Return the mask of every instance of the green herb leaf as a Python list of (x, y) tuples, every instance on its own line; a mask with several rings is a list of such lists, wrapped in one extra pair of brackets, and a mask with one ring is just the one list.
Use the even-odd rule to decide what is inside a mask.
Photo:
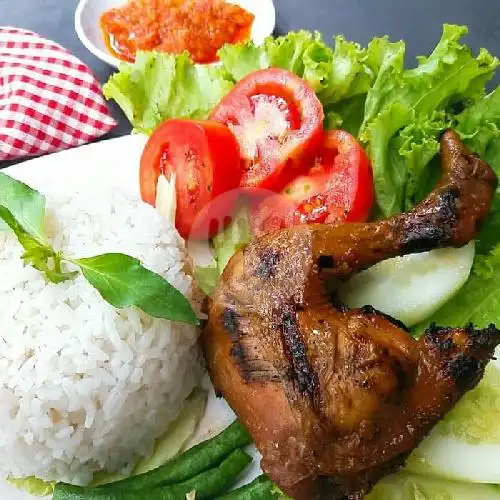
[(32, 235), (18, 222), (10, 211), (5, 207), (0, 205), (0, 217), (14, 233), (25, 252), (22, 257), (23, 261), (27, 264), (32, 266), (44, 274), (48, 280), (54, 283), (59, 283), (74, 278), (79, 272), (63, 272), (61, 266), (62, 256), (49, 245), (37, 237)]
[(171, 285), (164, 278), (142, 266), (138, 259), (119, 253), (111, 253), (94, 257), (70, 260), (80, 268), (87, 281), (96, 288), (105, 300), (115, 307), (120, 308), (135, 306), (154, 317), (193, 324), (199, 324), (196, 315), (188, 299), (179, 291)]
[[(21, 182), (1, 172), (0, 173), (0, 205), (6, 208), (28, 233), (42, 239), (45, 211), (45, 198), (40, 193)], [(6, 225), (1, 224), (0, 230), (7, 229)]]

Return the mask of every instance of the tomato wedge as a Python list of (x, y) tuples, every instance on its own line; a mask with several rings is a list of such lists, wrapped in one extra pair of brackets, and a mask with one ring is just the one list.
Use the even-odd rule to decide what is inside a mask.
[(374, 201), (372, 169), (367, 155), (357, 140), (347, 132), (339, 130), (325, 132), (323, 147), (307, 175), (297, 177), (278, 195), (270, 196), (253, 207), (251, 219), (251, 226), (254, 234), (259, 235), (300, 224), (319, 223), (335, 224), (343, 222), (363, 221), (367, 219)]
[[(158, 180), (162, 174), (170, 181), (175, 174), (176, 208), (176, 227), (183, 238), (209, 238), (214, 236), (220, 228), (214, 221), (224, 220), (234, 207), (237, 201), (238, 194), (224, 197), (224, 205), (211, 203), (215, 198), (238, 188), (242, 175), (238, 143), (229, 129), (220, 123), (185, 120), (169, 120), (160, 125), (152, 134), (142, 154), (140, 165), (140, 186), (142, 199), (151, 205), (156, 206)], [(225, 214), (214, 213), (223, 209)]]
[(228, 126), (236, 137), (240, 145), (244, 172), (241, 185), (245, 188), (259, 188), (278, 192), (300, 173), (307, 161), (311, 159), (321, 145), (324, 115), (323, 108), (315, 93), (306, 82), (290, 72), (275, 67), (253, 73), (241, 80), (213, 111), (210, 118)]

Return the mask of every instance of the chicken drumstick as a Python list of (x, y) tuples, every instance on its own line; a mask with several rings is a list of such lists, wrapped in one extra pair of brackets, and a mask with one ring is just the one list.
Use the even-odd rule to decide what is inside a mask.
[(203, 336), (204, 351), (213, 383), (247, 427), (263, 457), (262, 468), (286, 493), (297, 499), (312, 500), (316, 498), (361, 499), (382, 476), (398, 468), (429, 431), (482, 376), (486, 365), (500, 339), (500, 333), (493, 325), (485, 330), (431, 327), (419, 341), (413, 339), (401, 323), (369, 307), (353, 310), (344, 308), (332, 293), (336, 282), (390, 257), (448, 246), (461, 246), (474, 239), (481, 224), (488, 215), (498, 180), (489, 166), (467, 150), (453, 131), (447, 131), (441, 140), (442, 178), (436, 189), (413, 211), (382, 221), (358, 224), (298, 226), (267, 235), (253, 242), (231, 259), (209, 304), (209, 320)]

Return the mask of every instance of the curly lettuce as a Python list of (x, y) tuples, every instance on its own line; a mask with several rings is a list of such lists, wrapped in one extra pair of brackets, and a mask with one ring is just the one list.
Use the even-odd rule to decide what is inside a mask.
[[(376, 79), (367, 96), (363, 123), (360, 132), (360, 138), (366, 146), (372, 161), (376, 198), (379, 209), (384, 216), (389, 216), (412, 207), (422, 196), (422, 186), (428, 177), (427, 169), (439, 149), (439, 137), (444, 129), (454, 125), (456, 118), (455, 107), (474, 104), (485, 96), (485, 84), (493, 77), (499, 60), (483, 48), (475, 58), (469, 48), (459, 41), (468, 32), (465, 26), (444, 25), (442, 38), (430, 56), (418, 58), (418, 66), (412, 69), (404, 69), (405, 43), (393, 44), (391, 50), (386, 52)], [(493, 117), (498, 124), (498, 116)]]
[(136, 131), (149, 134), (163, 121), (170, 118), (182, 118), (205, 119), (221, 98), (231, 90), (233, 83), (224, 78), (222, 69), (217, 67), (195, 65), (187, 54), (174, 55), (157, 52), (139, 52), (133, 64), (123, 63), (120, 67), (120, 71), (111, 76), (103, 89), (106, 98), (115, 100), (121, 108)]

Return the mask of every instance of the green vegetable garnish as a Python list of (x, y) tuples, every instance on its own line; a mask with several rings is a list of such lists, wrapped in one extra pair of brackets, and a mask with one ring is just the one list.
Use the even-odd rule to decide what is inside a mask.
[(52, 494), (54, 490), (56, 483), (54, 482), (47, 482), (42, 480), (35, 477), (19, 478), (8, 478), (7, 482), (19, 489), (25, 491), (31, 495), (36, 496), (44, 497)]
[(468, 32), (466, 27), (444, 25), (442, 39), (429, 57), (420, 57), (416, 68), (408, 70), (404, 68), (405, 45), (401, 41), (393, 50), (387, 51), (376, 79), (367, 96), (364, 121), (361, 128), (360, 137), (367, 147), (374, 171), (377, 203), (383, 215), (388, 216), (412, 207), (418, 200), (418, 185), (425, 180), (426, 166), (439, 151), (439, 134), (454, 121), (453, 105), (473, 102), (483, 97), (485, 84), (493, 76), (499, 61), (484, 50), (475, 58), (468, 47), (460, 43), (460, 39)]
[[(0, 206), (5, 207), (26, 231), (30, 234), (39, 239), (43, 239), (43, 228), (45, 213), (45, 198), (39, 193), (20, 181), (13, 181), (13, 179), (0, 171)], [(0, 219), (0, 231), (9, 229)]]
[(74, 264), (78, 266), (89, 283), (96, 288), (107, 302), (118, 308), (137, 307), (151, 316), (187, 323), (197, 323), (196, 316), (188, 300), (175, 288), (168, 283), (164, 278), (142, 266), (139, 260), (120, 253), (110, 253), (94, 257), (71, 260)]
[(246, 209), (242, 208), (234, 217), (232, 221), (226, 229), (213, 238), (213, 247), (215, 255), (213, 261), (207, 266), (197, 266), (195, 269), (195, 276), (200, 287), (206, 295), (210, 295), (213, 291), (219, 279), (227, 264), (233, 255), (247, 244), (251, 239), (249, 226), (248, 213)]
[(79, 273), (75, 272), (62, 272), (62, 265), (63, 255), (57, 252), (47, 243), (30, 234), (15, 218), (11, 212), (5, 207), (0, 204), (0, 219), (3, 220), (16, 236), (19, 242), (25, 251), (22, 257), (25, 264), (31, 265), (45, 275), (52, 283), (60, 283), (73, 278)]
[(211, 263), (205, 266), (195, 266), (194, 271), (194, 276), (198, 285), (204, 294), (208, 296), (212, 294), (219, 280), (221, 274), (218, 263), (215, 257)]
[[(205, 413), (207, 398), (207, 392), (197, 389), (187, 399), (183, 408), (177, 418), (169, 425), (167, 430), (161, 437), (156, 440), (155, 448), (151, 457), (145, 457), (138, 462), (134, 470), (132, 475), (136, 475), (144, 473), (159, 467), (179, 454), (184, 448), (195, 432), (199, 422)], [(105, 471), (101, 471), (93, 475), (93, 479), (89, 486), (96, 487), (119, 481), (129, 476), (119, 473), (109, 473)]]
[(172, 495), (172, 500), (180, 498), (184, 498), (191, 492), (195, 492), (195, 498), (199, 500), (212, 500), (227, 492), (234, 484), (239, 476), (252, 461), (252, 457), (240, 449), (237, 449), (224, 459), (218, 467), (206, 471), (182, 483), (170, 487)]
[(204, 119), (220, 100), (234, 85), (223, 77), (223, 69), (209, 65), (194, 65), (187, 54), (176, 56), (159, 52), (139, 52), (133, 64), (122, 64), (119, 72), (112, 76), (103, 89), (106, 97), (116, 100), (125, 113), (135, 130), (150, 134), (156, 126), (167, 118), (193, 118)]
[(239, 421), (236, 421), (214, 438), (197, 445), (162, 466), (147, 473), (125, 479), (107, 486), (128, 490), (137, 490), (151, 488), (162, 485), (171, 485), (185, 481), (217, 465), (233, 451), (251, 443), (251, 439), (246, 429)]
[[(25, 263), (31, 265), (42, 273), (50, 282), (59, 283), (73, 279), (81, 272), (90, 284), (96, 288), (104, 299), (115, 307), (120, 308), (135, 306), (154, 317), (194, 324), (198, 323), (196, 315), (189, 301), (163, 277), (143, 267), (138, 260), (123, 254), (106, 254), (89, 258), (74, 259), (56, 251), (44, 238), (41, 232), (45, 210), (45, 199), (41, 194), (22, 183), (4, 174), (0, 174), (0, 218), (15, 235), (25, 251), (22, 257)], [(62, 264), (71, 264), (81, 270), (65, 271)]]
[(56, 485), (52, 500), (184, 500), (189, 493), (194, 492), (196, 500), (212, 500), (228, 491), (235, 482), (237, 478), (251, 462), (253, 458), (238, 448), (221, 462), (218, 467), (208, 470), (182, 483), (166, 486), (161, 486), (142, 490), (111, 488), (112, 487), (93, 488), (73, 486), (61, 483)]

